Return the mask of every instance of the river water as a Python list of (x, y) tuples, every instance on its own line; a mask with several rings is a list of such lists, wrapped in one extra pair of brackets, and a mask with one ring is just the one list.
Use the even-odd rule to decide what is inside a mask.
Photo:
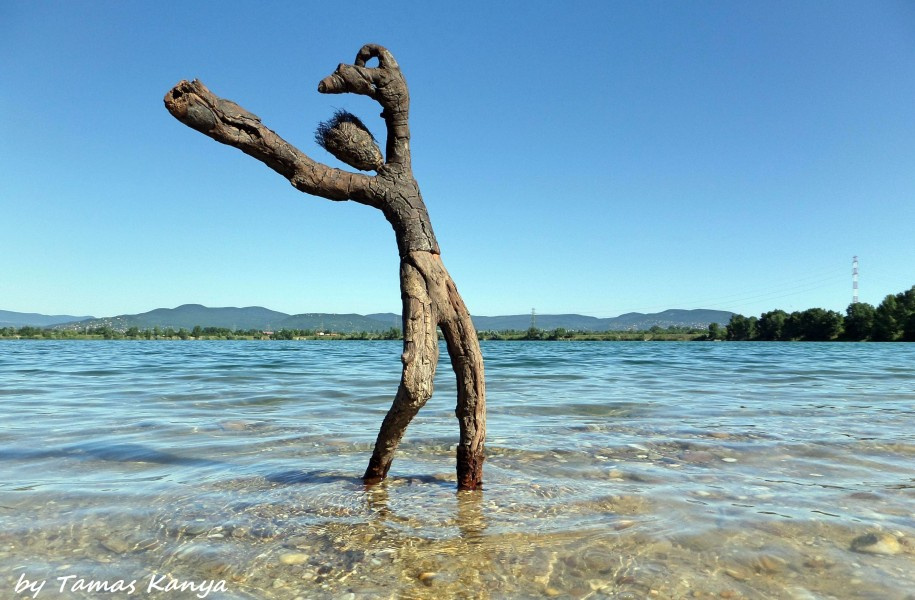
[(273, 599), (350, 598), (667, 598), (915, 599), (915, 348), (913, 344), (486, 342), (488, 436), (483, 492), (455, 492), (455, 384), (443, 347), (435, 394), (410, 426), (386, 482), (367, 489), (359, 480), (399, 379), (399, 342), (7, 341), (0, 348), (0, 598), (177, 598)]

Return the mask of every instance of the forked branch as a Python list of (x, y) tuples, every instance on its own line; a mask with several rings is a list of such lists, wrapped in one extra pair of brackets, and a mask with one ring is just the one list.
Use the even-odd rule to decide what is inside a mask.
[(300, 191), (332, 200), (351, 200), (377, 206), (369, 190), (372, 177), (336, 169), (315, 161), (265, 126), (258, 117), (231, 101), (219, 98), (197, 79), (192, 82), (182, 81), (166, 94), (164, 102), (169, 112), (181, 122), (221, 143), (236, 147), (262, 162), (287, 179)]

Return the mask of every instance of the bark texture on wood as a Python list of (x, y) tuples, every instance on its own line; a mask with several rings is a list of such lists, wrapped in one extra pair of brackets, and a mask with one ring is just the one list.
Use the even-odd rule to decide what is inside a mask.
[[(166, 108), (181, 122), (222, 143), (235, 147), (256, 158), (290, 181), (299, 191), (333, 200), (351, 200), (380, 209), (394, 230), (401, 259), (400, 276), (403, 311), (404, 350), (401, 382), (392, 406), (382, 424), (364, 480), (371, 484), (385, 479), (397, 447), (413, 417), (432, 395), (434, 376), (438, 360), (437, 327), (442, 330), (457, 380), (458, 392), (456, 414), (461, 428), (456, 460), (459, 490), (481, 488), (485, 445), (485, 385), (483, 359), (469, 312), (442, 262), (439, 249), (423, 199), (411, 169), (408, 88), (399, 66), (387, 49), (370, 43), (360, 50), (353, 65), (342, 64), (319, 84), (319, 93), (354, 93), (368, 96), (380, 103), (387, 130), (386, 150), (383, 164), (377, 165), (375, 176), (349, 172), (318, 163), (263, 125), (258, 117), (230, 101), (217, 97), (199, 81), (181, 81), (165, 97)], [(353, 162), (347, 163), (358, 168), (376, 167), (376, 163)], [(365, 66), (371, 59), (378, 59), (378, 67)]]
[(379, 432), (374, 452), (363, 479), (371, 483), (384, 479), (392, 462), (394, 453), (410, 421), (431, 396), (438, 355), (437, 325), (441, 327), (458, 384), (457, 416), (460, 428), (460, 439), (457, 451), (457, 475), (459, 489), (473, 489), (481, 487), (485, 437), (485, 386), (483, 360), (474, 326), (452, 279), (443, 265), (439, 254), (417, 250), (408, 254), (401, 262), (401, 283), (404, 330), (403, 374), (398, 392)]
[(230, 101), (217, 97), (198, 80), (192, 82), (180, 81), (165, 97), (165, 106), (173, 116), (186, 125), (203, 133), (217, 141), (237, 148), (259, 160), (287, 179), (300, 191), (333, 200), (353, 200), (378, 207), (369, 191), (372, 181), (370, 176), (336, 169), (316, 162), (261, 123), (260, 118)]

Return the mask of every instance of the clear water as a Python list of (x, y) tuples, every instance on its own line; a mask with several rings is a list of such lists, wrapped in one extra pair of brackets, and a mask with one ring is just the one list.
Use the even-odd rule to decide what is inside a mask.
[(488, 454), (483, 492), (455, 492), (454, 380), (446, 359), (441, 362), (434, 396), (411, 425), (386, 483), (367, 489), (359, 480), (400, 376), (398, 342), (147, 342), (11, 341), (0, 346), (0, 598), (34, 597), (23, 582), (45, 583), (37, 598), (542, 598), (915, 598), (915, 345), (748, 343), (484, 343), (488, 392)]

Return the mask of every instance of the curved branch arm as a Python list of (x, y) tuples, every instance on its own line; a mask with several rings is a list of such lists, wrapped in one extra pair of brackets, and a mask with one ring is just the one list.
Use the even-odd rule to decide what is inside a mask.
[[(323, 79), (317, 88), (320, 93), (353, 93), (367, 96), (377, 101), (383, 108), (381, 115), (385, 120), (387, 129), (386, 158), (387, 163), (401, 165), (408, 169), (410, 165), (409, 96), (407, 84), (398, 64), (391, 53), (384, 47), (374, 44), (367, 44), (360, 49), (353, 65), (340, 63), (334, 73)], [(373, 58), (377, 58), (379, 62), (378, 67), (366, 67), (364, 63)]]
[(399, 65), (390, 52), (385, 47), (375, 44), (366, 44), (358, 51), (356, 60), (354, 64), (360, 67), (364, 67), (366, 62), (374, 58), (379, 59), (379, 68), (400, 71)]
[(377, 207), (381, 207), (371, 191), (372, 177), (336, 169), (315, 161), (261, 123), (259, 118), (231, 101), (220, 98), (211, 92), (198, 79), (192, 82), (182, 81), (166, 94), (164, 101), (166, 108), (179, 121), (221, 143), (235, 147), (262, 162), (287, 179), (300, 191), (332, 200), (352, 200)]

